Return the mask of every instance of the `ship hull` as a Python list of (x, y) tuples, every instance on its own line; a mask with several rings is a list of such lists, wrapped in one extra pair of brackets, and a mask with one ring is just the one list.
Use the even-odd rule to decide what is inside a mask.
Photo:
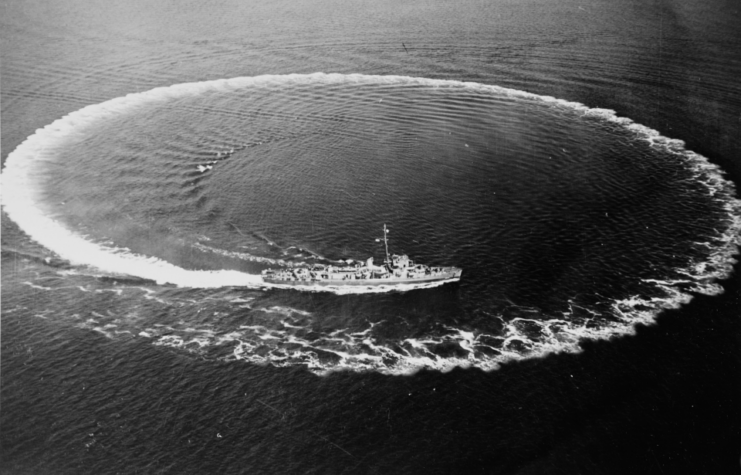
[(361, 279), (350, 279), (346, 280), (338, 279), (289, 280), (279, 279), (273, 279), (269, 277), (263, 276), (263, 282), (282, 286), (309, 287), (323, 286), (330, 287), (389, 286), (405, 284), (425, 284), (439, 282), (443, 283), (454, 282), (460, 280), (462, 270), (457, 268), (444, 268), (441, 273), (433, 276), (425, 276), (417, 278), (397, 278), (393, 277), (385, 278)]

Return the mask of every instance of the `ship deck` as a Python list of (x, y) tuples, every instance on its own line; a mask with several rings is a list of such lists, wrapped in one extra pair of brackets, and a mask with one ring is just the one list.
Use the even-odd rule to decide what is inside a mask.
[(447, 268), (435, 275), (428, 275), (416, 278), (402, 278), (394, 277), (363, 279), (274, 279), (263, 275), (263, 281), (267, 283), (291, 286), (331, 286), (335, 287), (344, 286), (376, 286), (405, 284), (428, 283), (444, 281), (450, 281), (451, 282), (459, 280), (461, 275), (461, 269), (455, 268)]

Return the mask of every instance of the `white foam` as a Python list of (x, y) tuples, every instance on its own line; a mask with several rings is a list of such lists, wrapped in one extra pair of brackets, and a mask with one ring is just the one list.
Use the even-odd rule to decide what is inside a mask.
[[(321, 375), (335, 370), (378, 371), (390, 374), (407, 374), (426, 368), (443, 371), (470, 366), (491, 370), (512, 359), (540, 356), (555, 352), (578, 352), (580, 339), (604, 339), (633, 333), (635, 323), (652, 323), (657, 314), (667, 308), (674, 308), (691, 300), (690, 291), (714, 295), (723, 290), (715, 281), (728, 277), (741, 241), (741, 201), (735, 198), (733, 184), (724, 179), (719, 168), (704, 157), (685, 149), (682, 141), (665, 137), (654, 130), (617, 115), (613, 110), (592, 108), (578, 103), (485, 84), (395, 76), (317, 74), (246, 77), (175, 85), (129, 95), (86, 107), (70, 114), (37, 131), (8, 156), (3, 176), (3, 206), (10, 217), (35, 240), (74, 264), (92, 266), (109, 273), (127, 275), (187, 287), (217, 288), (227, 286), (298, 289), (305, 291), (328, 291), (340, 294), (398, 291), (432, 287), (445, 283), (362, 287), (343, 287), (271, 285), (262, 282), (260, 277), (236, 271), (189, 271), (158, 259), (137, 255), (125, 250), (90, 242), (49, 217), (40, 205), (41, 186), (38, 181), (46, 164), (56, 159), (55, 150), (69, 140), (76, 140), (90, 126), (109, 117), (129, 113), (143, 106), (213, 90), (224, 91), (269, 85), (316, 84), (391, 84), (473, 89), (498, 95), (536, 101), (550, 106), (565, 108), (618, 125), (653, 147), (672, 154), (694, 171), (696, 180), (704, 186), (708, 195), (726, 209), (728, 220), (711, 240), (696, 243), (709, 251), (708, 257), (675, 271), (684, 278), (644, 280), (663, 293), (660, 297), (633, 296), (609, 303), (614, 321), (600, 319), (599, 325), (591, 325), (592, 320), (600, 317), (596, 311), (570, 304), (570, 312), (563, 312), (562, 318), (543, 320), (518, 318), (505, 322), (503, 335), (495, 336), (449, 327), (450, 334), (406, 339), (399, 343), (412, 349), (401, 348), (402, 354), (376, 342), (371, 336), (373, 327), (351, 333), (334, 331), (322, 340), (333, 348), (318, 348), (338, 355), (339, 362), (322, 363), (313, 351), (312, 343), (280, 330), (270, 330), (261, 326), (240, 326), (238, 330), (219, 335), (212, 330), (179, 330), (186, 334), (199, 333), (199, 337), (187, 340), (181, 335), (160, 336), (156, 344), (193, 348), (197, 343), (198, 349), (214, 344), (236, 343), (230, 358), (262, 364), (269, 363), (279, 366), (305, 364)], [(276, 347), (265, 356), (253, 353), (258, 347), (256, 340), (287, 342), (299, 345), (303, 350), (289, 351)], [(290, 262), (219, 250), (199, 243), (198, 248), (238, 258), (289, 266)], [(460, 357), (440, 357), (430, 349), (440, 343), (456, 343), (466, 354)], [(286, 316), (309, 313), (286, 307), (272, 307), (265, 310)], [(83, 325), (112, 337), (111, 332), (90, 319)], [(575, 308), (590, 314), (590, 318), (569, 320)], [(139, 336), (153, 339), (160, 334), (160, 330), (147, 328)], [(477, 355), (476, 347), (497, 350), (495, 355)], [(283, 328), (312, 330), (283, 321)], [(499, 347), (483, 344), (486, 338), (501, 342)], [(527, 328), (540, 334), (533, 340), (528, 335)], [(370, 349), (374, 354), (364, 353), (360, 346)], [(49, 289), (25, 282), (33, 288)], [(394, 364), (386, 365), (385, 358), (393, 360)], [(154, 301), (168, 303), (152, 295)], [(209, 169), (199, 165), (201, 173)]]
[(24, 285), (26, 285), (32, 288), (40, 290), (54, 290), (53, 288), (41, 286), (36, 284), (31, 283), (31, 282), (26, 281), (21, 283)]
[(297, 264), (279, 259), (273, 259), (254, 255), (242, 252), (230, 251), (216, 248), (199, 243), (195, 243), (192, 247), (205, 252), (210, 252), (227, 257), (243, 260), (287, 267), (299, 266), (303, 264)]
[[(516, 90), (478, 83), (397, 76), (350, 75), (315, 73), (314, 74), (272, 75), (245, 77), (179, 84), (128, 95), (85, 107), (59, 119), (31, 135), (8, 156), (3, 176), (4, 206), (7, 213), (27, 233), (38, 242), (74, 264), (92, 266), (110, 273), (134, 276), (185, 287), (211, 288), (229, 286), (252, 287), (271, 287), (297, 289), (297, 287), (265, 284), (260, 277), (236, 271), (198, 271), (186, 270), (161, 260), (94, 243), (71, 231), (45, 214), (40, 204), (40, 186), (36, 178), (46, 162), (55, 160), (55, 149), (85, 132), (86, 128), (108, 117), (129, 113), (141, 107), (213, 90), (222, 91), (271, 85), (328, 84), (400, 84), (444, 88), (462, 88), (486, 91), (494, 94), (539, 101), (559, 107), (566, 107), (622, 125), (657, 146), (691, 159), (697, 168), (713, 174), (712, 179), (704, 182), (713, 193), (731, 185), (720, 177), (719, 169), (700, 156), (680, 149), (683, 142), (663, 137), (656, 131), (616, 116), (613, 110), (590, 108), (582, 104)], [(299, 287), (305, 291), (328, 291), (340, 294), (398, 291), (433, 287), (445, 282), (422, 284), (362, 287), (339, 286), (335, 287), (315, 286)], [(738, 203), (728, 209), (738, 214)], [(736, 235), (741, 226), (736, 218)], [(739, 245), (736, 237), (734, 245)]]
[(294, 314), (305, 316), (310, 316), (312, 313), (298, 309), (295, 309), (290, 307), (278, 306), (271, 306), (273, 307), (268, 307), (263, 310), (273, 313), (277, 313), (286, 316), (290, 316)]

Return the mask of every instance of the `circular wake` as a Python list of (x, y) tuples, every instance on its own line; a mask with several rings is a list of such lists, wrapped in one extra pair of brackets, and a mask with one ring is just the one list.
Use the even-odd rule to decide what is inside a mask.
[[(245, 303), (233, 294), (217, 303), (213, 313), (235, 312), (256, 323), (178, 320), (163, 330), (147, 325), (124, 330), (163, 344), (200, 351), (228, 347), (227, 358), (280, 365), (302, 364), (319, 373), (345, 368), (403, 374), (424, 367), (446, 370), (459, 365), (491, 369), (507, 359), (576, 349), (579, 338), (602, 338), (631, 331), (636, 322), (650, 322), (659, 311), (685, 303), (693, 292), (713, 294), (721, 290), (716, 282), (731, 273), (741, 228), (741, 205), (719, 169), (678, 142), (603, 109), (489, 85), (396, 76), (318, 74), (265, 76), (182, 84), (129, 95), (76, 111), (37, 131), (9, 155), (3, 175), (5, 212), (32, 238), (75, 265), (192, 289), (269, 288), (258, 276), (260, 268), (337, 262), (374, 255), (372, 233), (382, 221), (392, 226), (392, 243), (422, 262), (464, 267), (464, 280), (451, 290), (426, 290), (435, 306), (415, 296), (364, 297), (349, 309), (328, 297), (302, 296), (296, 291), (252, 295)], [(412, 287), (316, 289), (334, 294), (417, 290)]]

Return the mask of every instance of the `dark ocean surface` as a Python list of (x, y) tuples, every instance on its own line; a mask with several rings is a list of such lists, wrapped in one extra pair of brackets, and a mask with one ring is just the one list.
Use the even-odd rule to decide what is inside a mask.
[[(741, 287), (737, 252), (741, 239), (741, 82), (741, 6), (733, 2), (361, 2), (101, 2), (19, 2), (0, 6), (2, 49), (2, 355), (1, 472), (16, 474), (143, 473), (738, 473), (741, 435)], [(391, 249), (425, 264), (462, 267), (462, 281), (435, 287), (302, 291), (269, 287), (258, 278), (262, 269), (384, 257), (378, 238), (388, 224)]]

